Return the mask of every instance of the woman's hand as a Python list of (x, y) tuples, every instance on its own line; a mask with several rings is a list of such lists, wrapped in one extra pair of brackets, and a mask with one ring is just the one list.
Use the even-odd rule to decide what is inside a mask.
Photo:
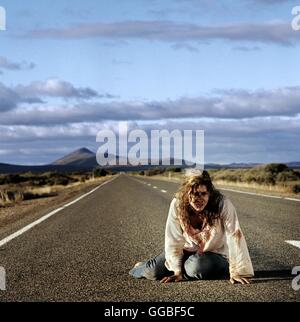
[(239, 276), (235, 276), (230, 278), (230, 283), (233, 284), (237, 283), (246, 284), (250, 284), (250, 279), (246, 277)]
[(182, 274), (174, 274), (176, 275), (168, 276), (165, 277), (159, 282), (163, 283), (178, 282), (182, 281), (183, 279), (183, 278)]

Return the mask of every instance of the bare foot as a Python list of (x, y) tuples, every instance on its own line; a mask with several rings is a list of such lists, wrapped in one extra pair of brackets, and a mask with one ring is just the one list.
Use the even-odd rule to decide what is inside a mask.
[(138, 262), (133, 266), (136, 267), (137, 267), (141, 265), (142, 263), (143, 262)]

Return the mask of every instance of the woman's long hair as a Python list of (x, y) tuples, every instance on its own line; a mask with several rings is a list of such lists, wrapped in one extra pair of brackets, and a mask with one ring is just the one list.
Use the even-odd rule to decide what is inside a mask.
[[(223, 196), (214, 186), (208, 173), (205, 169), (201, 174), (188, 177), (185, 179), (176, 195), (177, 202), (176, 203), (177, 210), (181, 224), (183, 225), (183, 229), (187, 232), (191, 231), (191, 218), (195, 213), (199, 216), (202, 221), (202, 226), (201, 230), (208, 226), (210, 227), (213, 226), (216, 220), (221, 220), (221, 211)], [(208, 202), (203, 211), (198, 213), (191, 207), (190, 202), (190, 197), (196, 192), (197, 188), (202, 185), (205, 186), (209, 194), (209, 198)]]

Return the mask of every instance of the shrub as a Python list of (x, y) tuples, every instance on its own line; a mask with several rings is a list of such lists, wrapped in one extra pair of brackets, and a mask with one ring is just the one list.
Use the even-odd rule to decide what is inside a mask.
[(264, 166), (265, 171), (270, 172), (273, 174), (275, 174), (288, 170), (288, 166), (286, 164), (276, 163), (271, 163)]
[(21, 176), (18, 174), (10, 174), (6, 175), (1, 178), (0, 179), (0, 185), (9, 184), (19, 184), (19, 183), (28, 181), (28, 178)]
[(93, 171), (94, 178), (95, 177), (103, 177), (107, 175), (108, 173), (105, 169), (95, 168)]
[(2, 204), (9, 203), (18, 202), (24, 200), (24, 196), (22, 192), (18, 191), (0, 191), (0, 201)]
[(289, 169), (289, 170), (278, 173), (276, 177), (276, 181), (281, 182), (291, 181), (295, 181), (299, 179), (297, 173), (292, 170)]
[(256, 167), (249, 169), (223, 169), (212, 171), (211, 176), (213, 180), (218, 180), (237, 183), (239, 182), (254, 183), (260, 184), (275, 185), (278, 183), (297, 181), (300, 179), (300, 174), (299, 172), (289, 168), (285, 164), (277, 163), (273, 163), (269, 164)]
[(166, 171), (173, 172), (177, 173), (182, 171), (183, 170), (179, 167), (168, 167), (166, 170)]
[(164, 173), (165, 171), (165, 169), (163, 168), (156, 168), (152, 169), (145, 171), (145, 175), (148, 176), (152, 176)]
[(292, 192), (295, 193), (300, 193), (300, 184), (296, 184), (292, 185)]

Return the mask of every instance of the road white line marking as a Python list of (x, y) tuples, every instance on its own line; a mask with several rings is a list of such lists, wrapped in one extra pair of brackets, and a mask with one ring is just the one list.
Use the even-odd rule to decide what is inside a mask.
[(299, 199), (284, 197), (269, 195), (265, 194), (261, 194), (252, 192), (248, 192), (237, 190), (232, 189), (220, 188), (220, 190), (235, 192), (244, 194), (253, 195), (261, 196), (266, 197), (278, 199), (283, 199), (287, 200), (300, 201), (300, 199)]
[[(253, 195), (259, 196), (272, 198), (277, 199), (282, 199), (287, 200), (296, 201), (300, 202), (300, 199), (295, 198), (283, 197), (270, 195), (257, 193), (252, 192), (248, 192), (239, 190), (223, 188), (220, 188), (220, 190), (235, 192), (244, 194)], [(167, 180), (165, 181), (174, 183), (173, 181)], [(144, 182), (149, 186), (151, 186), (151, 184)]]
[[(133, 179), (139, 182), (139, 183), (148, 184), (146, 185), (151, 186), (151, 184), (146, 182), (135, 179)], [(167, 193), (167, 191), (162, 189), (160, 191), (164, 193)], [(154, 190), (155, 189), (159, 188), (157, 186), (153, 186)]]
[(300, 248), (300, 241), (288, 240), (285, 241), (285, 242), (294, 246), (298, 248)]
[(293, 198), (289, 198), (287, 197), (283, 199), (285, 199), (295, 201), (300, 201), (300, 199)]
[(46, 220), (55, 214), (68, 207), (82, 199), (91, 194), (101, 187), (108, 183), (113, 181), (116, 177), (114, 177), (114, 178), (101, 184), (101, 185), (95, 188), (89, 192), (83, 195), (69, 203), (58, 208), (30, 224), (24, 227), (16, 232), (12, 234), (0, 241), (0, 247), (1, 247), (10, 241), (14, 239), (33, 228), (34, 227), (39, 224)]

